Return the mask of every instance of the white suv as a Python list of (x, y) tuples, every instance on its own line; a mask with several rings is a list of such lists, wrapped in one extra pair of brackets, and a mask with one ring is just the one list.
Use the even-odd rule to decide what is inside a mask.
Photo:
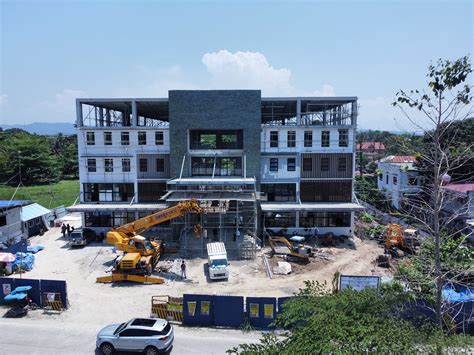
[(171, 350), (174, 338), (173, 327), (165, 319), (135, 318), (125, 323), (108, 325), (100, 331), (97, 336), (96, 346), (101, 350), (104, 355), (111, 355), (115, 350), (132, 351), (143, 351), (148, 355), (155, 355), (161, 353), (166, 353)]

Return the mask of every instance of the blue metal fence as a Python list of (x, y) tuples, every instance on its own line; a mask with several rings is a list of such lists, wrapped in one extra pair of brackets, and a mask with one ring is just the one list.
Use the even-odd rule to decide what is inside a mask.
[(6, 303), (4, 297), (17, 287), (22, 286), (30, 286), (33, 288), (27, 293), (30, 299), (39, 306), (42, 306), (42, 294), (45, 292), (50, 292), (59, 293), (61, 296), (61, 301), (64, 308), (67, 308), (67, 296), (66, 281), (56, 280), (46, 280), (11, 278), (2, 277), (0, 280), (0, 289), (1, 295), (0, 300), (0, 304)]
[(249, 322), (253, 327), (262, 328), (268, 328), (273, 321), (274, 321), (276, 317), (277, 303), (277, 299), (273, 297), (246, 297), (246, 315)]
[(244, 317), (244, 297), (240, 296), (214, 296), (213, 302), (214, 326), (233, 327), (238, 327), (242, 324)]
[(214, 325), (213, 300), (214, 296), (209, 295), (205, 295), (183, 294), (183, 323), (188, 325), (203, 326), (210, 326)]

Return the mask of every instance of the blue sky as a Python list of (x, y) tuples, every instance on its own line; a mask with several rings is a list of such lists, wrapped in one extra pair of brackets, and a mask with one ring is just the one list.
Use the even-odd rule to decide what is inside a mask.
[(0, 1), (1, 23), (0, 102), (0, 124), (74, 121), (74, 98), (79, 97), (167, 97), (167, 89), (208, 89), (261, 88), (264, 96), (323, 95), (359, 96), (360, 102), (359, 126), (363, 128), (398, 130), (411, 128), (401, 114), (390, 106), (397, 89), (423, 88), (427, 65), (439, 57), (453, 59), (473, 52), (473, 6), (471, 1), (307, 1), (303, 2), (237, 1), (204, 2), (196, 1)]

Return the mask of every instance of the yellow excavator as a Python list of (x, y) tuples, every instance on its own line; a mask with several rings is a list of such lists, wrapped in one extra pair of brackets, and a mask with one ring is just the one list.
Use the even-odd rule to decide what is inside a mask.
[(415, 229), (404, 229), (401, 225), (397, 224), (389, 224), (386, 229), (386, 240), (385, 247), (387, 251), (391, 254), (396, 257), (403, 257), (405, 253), (415, 254), (420, 244), (419, 239), (418, 231)]
[[(195, 213), (202, 214), (203, 210), (195, 200), (180, 201), (177, 205), (171, 207), (110, 230), (106, 236), (106, 242), (115, 246), (116, 249), (124, 252), (123, 256), (116, 257), (110, 276), (98, 277), (95, 282), (104, 283), (123, 281), (129, 281), (160, 284), (165, 282), (162, 278), (152, 277), (151, 275), (163, 251), (163, 245), (162, 241), (150, 241), (141, 235), (151, 228), (156, 225), (183, 215), (187, 213)], [(195, 233), (200, 233), (200, 225), (195, 225)]]

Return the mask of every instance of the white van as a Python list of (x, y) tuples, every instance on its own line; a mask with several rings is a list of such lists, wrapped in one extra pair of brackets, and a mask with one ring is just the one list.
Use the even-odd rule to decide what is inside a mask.
[(223, 242), (215, 242), (207, 244), (208, 260), (209, 272), (209, 276), (211, 280), (222, 279), (228, 279), (228, 263), (226, 250)]

